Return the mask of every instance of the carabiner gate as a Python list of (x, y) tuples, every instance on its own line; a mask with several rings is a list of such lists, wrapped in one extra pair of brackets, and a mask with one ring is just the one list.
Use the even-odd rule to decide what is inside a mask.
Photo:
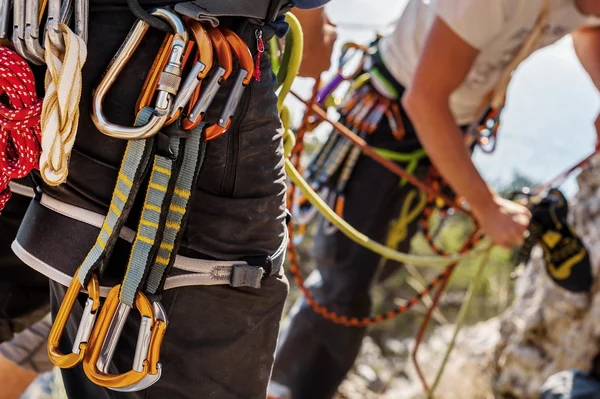
[(83, 364), (84, 372), (93, 383), (114, 390), (125, 392), (132, 392), (147, 388), (160, 379), (162, 367), (159, 361), (161, 347), (167, 325), (166, 313), (158, 301), (151, 304), (143, 293), (139, 292), (136, 297), (135, 305), (141, 316), (141, 320), (133, 363), (131, 371), (120, 374), (108, 374), (108, 368), (113, 356), (122, 330), (131, 308), (119, 301), (120, 284), (111, 289), (101, 310), (99, 320), (92, 332), (91, 341), (91, 350), (84, 360)]
[[(77, 365), (83, 360), (89, 345), (89, 338), (96, 319), (97, 312), (100, 305), (100, 293), (98, 279), (94, 274), (87, 285), (88, 297), (74, 343), (72, 353), (68, 354), (63, 354), (59, 348), (60, 339), (62, 335), (77, 298), (83, 287), (77, 277), (74, 277), (65, 295), (54, 321), (49, 335), (47, 348), (49, 357), (53, 364), (61, 368), (71, 368)], [(74, 274), (77, 276), (78, 272)]]
[(99, 131), (111, 137), (128, 140), (145, 139), (156, 135), (168, 119), (172, 105), (173, 97), (177, 94), (181, 81), (184, 52), (188, 39), (188, 35), (182, 21), (176, 14), (169, 10), (157, 8), (150, 11), (151, 14), (167, 21), (175, 32), (171, 46), (170, 57), (165, 67), (162, 71), (157, 88), (157, 96), (153, 114), (147, 124), (134, 127), (117, 125), (108, 121), (103, 111), (102, 104), (105, 96), (133, 54), (150, 25), (139, 19), (132, 28), (127, 38), (113, 59), (100, 83), (96, 89), (93, 97), (92, 112), (92, 120)]
[(206, 140), (211, 140), (218, 137), (227, 131), (231, 125), (231, 121), (243, 94), (244, 89), (250, 82), (254, 73), (254, 63), (251, 52), (246, 44), (239, 36), (229, 29), (223, 27), (222, 31), (231, 48), (236, 55), (240, 66), (235, 81), (227, 99), (217, 123), (207, 128), (205, 134)]
[(202, 120), (206, 112), (210, 106), (223, 82), (229, 78), (233, 68), (233, 64), (231, 48), (223, 34), (217, 29), (209, 25), (206, 29), (212, 42), (214, 48), (217, 54), (218, 61), (218, 65), (217, 69), (213, 71), (211, 76), (206, 83), (198, 100), (190, 111), (187, 117), (183, 122), (183, 126), (184, 130), (190, 130), (198, 125)]
[(174, 101), (170, 116), (171, 121), (176, 118), (181, 114), (183, 108), (187, 105), (194, 94), (197, 90), (201, 82), (207, 75), (213, 64), (213, 58), (212, 41), (207, 31), (199, 22), (189, 18), (185, 18), (185, 22), (191, 32), (197, 47), (197, 58)]

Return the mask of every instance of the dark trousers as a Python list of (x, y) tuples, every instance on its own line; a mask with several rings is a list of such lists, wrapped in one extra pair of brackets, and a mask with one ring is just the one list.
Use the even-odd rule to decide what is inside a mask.
[(18, 194), (13, 194), (0, 216), (0, 269), (2, 273), (0, 280), (0, 342), (11, 340), (14, 334), (23, 330), (44, 317), (49, 310), (48, 287), (48, 279), (43, 275), (25, 265), (10, 249), (31, 199)]
[[(290, 313), (289, 325), (281, 333), (272, 380), (291, 388), (293, 399), (321, 399), (332, 398), (340, 384), (352, 366), (359, 351), (366, 329), (335, 324), (321, 317), (303, 300), (299, 300)], [(332, 234), (324, 233), (322, 217), (314, 242), (313, 254), (317, 268), (308, 279), (308, 287), (319, 302), (338, 314), (350, 317), (364, 317), (370, 315), (371, 307), (370, 290), (377, 272), (380, 256), (348, 239), (344, 234), (338, 231)], [(399, 178), (369, 157), (361, 155), (345, 190), (345, 200), (344, 217), (346, 221), (371, 238), (379, 242), (385, 242), (390, 223), (398, 215), (408, 192), (414, 189), (411, 185), (400, 186)], [(412, 151), (419, 147), (408, 119), (404, 114), (407, 141), (403, 142), (396, 141), (384, 117), (371, 139), (372, 146), (398, 151)], [(418, 227), (416, 221), (409, 226), (407, 237), (397, 249), (405, 253), (409, 250), (410, 240)], [(416, 172), (422, 176), (430, 161), (424, 159)]]

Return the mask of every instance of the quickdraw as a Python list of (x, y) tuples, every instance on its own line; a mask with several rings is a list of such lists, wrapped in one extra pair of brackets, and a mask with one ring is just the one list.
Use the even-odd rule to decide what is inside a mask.
[(29, 172), (37, 167), (40, 153), (40, 117), (42, 109), (42, 100), (37, 97), (33, 73), (27, 64), (16, 53), (5, 47), (0, 47), (0, 92), (7, 101), (0, 103), (0, 211), (3, 209), (11, 194), (8, 186), (11, 180), (25, 177)]

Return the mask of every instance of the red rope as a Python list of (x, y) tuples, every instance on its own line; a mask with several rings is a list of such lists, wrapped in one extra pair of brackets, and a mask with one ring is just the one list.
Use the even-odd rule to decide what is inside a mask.
[(43, 100), (37, 97), (33, 73), (27, 63), (17, 54), (8, 48), (0, 46), (0, 211), (3, 209), (11, 194), (8, 186), (11, 180), (25, 177), (32, 170), (38, 168), (40, 149), (40, 120)]

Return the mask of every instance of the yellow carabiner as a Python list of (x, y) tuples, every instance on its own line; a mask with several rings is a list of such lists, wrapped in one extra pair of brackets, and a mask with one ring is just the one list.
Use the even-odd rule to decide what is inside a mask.
[[(62, 335), (71, 312), (79, 294), (83, 288), (78, 278), (74, 277), (67, 291), (56, 316), (49, 335), (47, 348), (49, 357), (53, 364), (61, 368), (71, 368), (77, 365), (83, 360), (89, 345), (88, 340), (96, 319), (97, 311), (100, 305), (100, 293), (98, 279), (93, 274), (87, 286), (89, 296), (86, 302), (82, 318), (80, 322), (73, 348), (72, 354), (63, 354), (59, 348), (60, 339)], [(74, 276), (79, 275), (77, 270)]]
[(174, 12), (159, 7), (150, 11), (151, 14), (167, 21), (174, 30), (173, 40), (170, 44), (170, 57), (161, 73), (157, 89), (157, 96), (152, 116), (146, 124), (134, 127), (118, 125), (110, 122), (104, 114), (102, 104), (105, 96), (131, 57), (144, 36), (149, 26), (143, 20), (138, 20), (132, 28), (127, 38), (113, 59), (101, 81), (93, 94), (92, 119), (99, 131), (111, 137), (128, 140), (149, 138), (157, 134), (169, 118), (174, 96), (177, 94), (181, 81), (185, 49), (188, 42), (188, 34), (182, 21)]
[(116, 348), (121, 332), (131, 308), (118, 300), (121, 284), (112, 288), (100, 313), (99, 320), (91, 334), (90, 349), (83, 362), (84, 372), (90, 380), (97, 385), (124, 392), (132, 392), (147, 388), (160, 378), (162, 369), (159, 362), (160, 350), (166, 329), (167, 324), (166, 313), (158, 302), (151, 303), (143, 293), (138, 292), (135, 305), (141, 316), (141, 320), (132, 369), (122, 374), (109, 374), (107, 371)]

